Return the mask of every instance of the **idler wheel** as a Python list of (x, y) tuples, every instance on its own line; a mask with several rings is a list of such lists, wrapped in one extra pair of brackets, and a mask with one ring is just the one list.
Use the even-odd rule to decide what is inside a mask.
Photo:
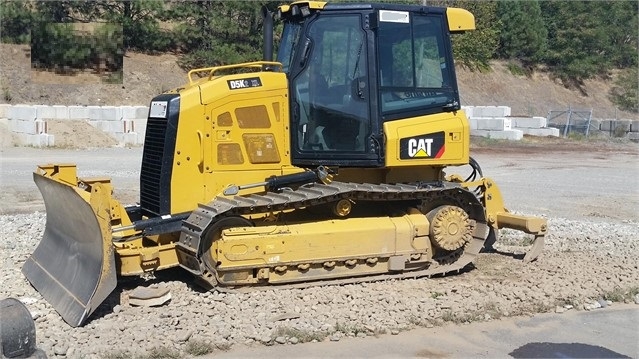
[(430, 225), (430, 238), (432, 243), (439, 248), (449, 251), (453, 251), (461, 248), (472, 239), (472, 223), (467, 213), (460, 207), (448, 205), (443, 205), (432, 210), (426, 215)]

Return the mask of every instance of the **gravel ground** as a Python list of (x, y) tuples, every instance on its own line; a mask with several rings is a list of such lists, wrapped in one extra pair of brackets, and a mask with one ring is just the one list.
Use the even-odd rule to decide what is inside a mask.
[[(15, 297), (25, 302), (36, 320), (38, 345), (49, 357), (92, 358), (162, 357), (169, 358), (196, 356), (210, 351), (225, 350), (237, 344), (262, 345), (292, 344), (308, 341), (339, 340), (345, 336), (371, 336), (386, 333), (395, 334), (419, 326), (437, 326), (447, 322), (460, 323), (495, 320), (502, 317), (571, 310), (592, 310), (622, 302), (639, 301), (639, 233), (636, 215), (619, 218), (612, 216), (597, 216), (588, 209), (589, 216), (563, 216), (551, 209), (538, 214), (548, 217), (550, 229), (544, 254), (538, 261), (527, 264), (518, 259), (528, 238), (515, 231), (503, 230), (496, 246), (499, 253), (481, 253), (474, 267), (458, 275), (431, 279), (396, 280), (341, 286), (328, 286), (303, 289), (267, 290), (244, 293), (206, 292), (191, 284), (190, 277), (179, 270), (160, 272), (155, 279), (144, 281), (140, 279), (123, 281), (83, 328), (70, 328), (26, 281), (19, 270), (41, 238), (46, 216), (41, 212), (0, 215), (0, 272), (4, 282), (0, 289), (0, 298)], [(128, 293), (139, 285), (167, 286), (173, 299), (162, 307), (136, 307), (128, 305)], [(508, 163), (506, 157), (488, 161), (490, 167), (499, 169), (501, 161)], [(614, 161), (621, 168), (628, 159), (620, 158)], [(635, 183), (629, 182), (629, 193), (636, 193)], [(632, 167), (627, 175), (636, 177), (637, 169)], [(553, 194), (548, 193), (545, 201), (552, 202)], [(520, 194), (522, 202), (527, 196)]]

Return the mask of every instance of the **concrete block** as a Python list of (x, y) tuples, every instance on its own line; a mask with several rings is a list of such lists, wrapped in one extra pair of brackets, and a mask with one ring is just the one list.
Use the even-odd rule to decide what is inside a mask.
[(124, 120), (131, 119), (135, 119), (136, 113), (136, 108), (133, 106), (123, 106), (121, 107), (122, 115), (122, 119)]
[(148, 107), (144, 106), (123, 106), (121, 107), (122, 115), (122, 119), (147, 119), (148, 117)]
[(54, 109), (55, 113), (55, 119), (65, 120), (69, 119), (69, 111), (68, 106), (58, 105), (53, 105), (52, 108)]
[(559, 137), (560, 135), (560, 130), (557, 128), (518, 128), (518, 130), (522, 130), (523, 134), (528, 135), (542, 137), (546, 137), (550, 136), (555, 137)]
[[(630, 126), (630, 131), (633, 132), (639, 132), (639, 120), (632, 120)], [(2, 117), (1, 114), (0, 117)], [(1, 112), (1, 108), (0, 110)]]
[(17, 133), (21, 133), (34, 134), (36, 129), (35, 128), (35, 121), (29, 121), (21, 120), (10, 118), (8, 121), (8, 129), (13, 132)]
[(603, 131), (611, 131), (611, 128), (615, 128), (613, 126), (613, 120), (609, 120), (605, 119), (606, 120), (601, 120), (600, 126), (600, 130)]
[(146, 106), (133, 106), (136, 108), (135, 113), (135, 119), (147, 119), (148, 117), (149, 112), (149, 108)]
[(139, 141), (139, 135), (135, 132), (129, 132), (127, 133), (118, 133), (114, 134), (114, 136), (117, 140), (119, 144), (124, 145), (136, 145), (141, 144), (137, 141)]
[(627, 138), (630, 140), (634, 142), (639, 142), (639, 132), (630, 132), (628, 133), (627, 134)]
[(47, 122), (43, 120), (37, 119), (39, 120), (34, 121), (36, 126), (36, 132), (34, 133), (39, 134), (48, 133), (48, 131)]
[(26, 105), (15, 105), (7, 108), (7, 118), (19, 120), (35, 120), (37, 116), (36, 113), (36, 108), (32, 106)]
[(511, 108), (508, 106), (474, 106), (473, 111), (473, 117), (506, 117), (511, 115)]
[(33, 105), (36, 109), (36, 117), (39, 119), (60, 119), (65, 120), (69, 118), (69, 112), (67, 106), (53, 105), (55, 106), (39, 105)]
[(512, 124), (510, 118), (503, 117), (497, 118), (475, 118), (477, 122), (477, 130), (486, 130), (497, 131), (512, 130)]
[(618, 120), (615, 127), (615, 131), (618, 131), (631, 132), (631, 127), (632, 121), (630, 120), (624, 119), (622, 120)]
[(476, 130), (477, 128), (477, 119), (475, 118), (468, 118), (469, 124), (471, 130)]
[(99, 106), (87, 106), (88, 112), (88, 119), (92, 121), (100, 121), (103, 119), (102, 116), (102, 108)]
[(631, 122), (633, 121), (629, 120), (605, 120), (601, 122), (601, 125), (600, 130), (603, 131), (616, 132), (614, 131), (625, 132), (630, 132)]
[[(89, 113), (89, 107), (85, 106), (68, 106), (68, 118), (72, 120), (86, 120), (90, 118)], [(96, 106), (91, 106), (94, 107)]]
[(461, 106), (462, 110), (464, 110), (468, 118), (474, 117), (473, 112), (474, 107), (472, 106)]
[(0, 104), (0, 118), (7, 118), (7, 113), (9, 107), (10, 109), (11, 105), (7, 104)]
[(547, 127), (547, 119), (543, 117), (510, 117), (512, 124), (512, 128), (543, 128)]
[(135, 132), (135, 125), (134, 120), (130, 119), (131, 120), (126, 120), (124, 119), (120, 122), (122, 122), (122, 125), (123, 133), (126, 133)]
[(471, 130), (471, 136), (478, 136), (485, 137), (493, 139), (519, 140), (523, 139), (523, 131), (516, 129), (509, 130), (502, 131), (480, 130)]
[(602, 121), (598, 119), (591, 119), (590, 126), (590, 130), (592, 130), (599, 131), (601, 127), (601, 123)]
[(122, 109), (121, 107), (109, 106), (102, 106), (101, 109), (101, 120), (108, 121), (118, 121), (122, 120)]
[(36, 111), (36, 118), (39, 119), (51, 119), (55, 118), (55, 111), (51, 106), (45, 105), (33, 105)]
[(9, 130), (16, 133), (31, 134), (38, 134), (47, 133), (47, 125), (45, 121), (41, 120), (25, 120), (7, 119)]
[(144, 119), (137, 119), (133, 120), (133, 132), (136, 132), (143, 135), (144, 136), (146, 131), (147, 125), (147, 120), (146, 118)]
[(44, 134), (20, 134), (20, 139), (24, 144), (28, 146), (39, 147), (51, 147), (55, 145), (55, 140), (54, 135)]

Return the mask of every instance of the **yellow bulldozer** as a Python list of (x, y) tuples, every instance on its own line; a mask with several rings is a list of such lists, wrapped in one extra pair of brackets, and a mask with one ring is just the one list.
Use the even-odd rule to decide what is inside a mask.
[[(185, 85), (157, 96), (150, 102), (140, 175), (140, 201), (128, 207), (115, 200), (109, 178), (79, 178), (74, 164), (39, 165), (33, 177), (45, 201), (47, 219), (43, 239), (23, 266), (23, 274), (71, 326), (80, 326), (116, 287), (118, 276), (136, 276), (180, 265), (200, 281), (211, 287), (263, 286), (268, 285), (297, 286), (441, 275), (458, 271), (469, 265), (500, 228), (508, 227), (530, 233), (536, 241), (523, 260), (534, 260), (542, 250), (547, 221), (506, 211), (497, 184), (482, 175), (478, 164), (469, 156), (470, 126), (460, 102), (449, 35), (475, 29), (474, 15), (464, 9), (388, 4), (323, 3), (302, 1), (280, 6), (275, 14), (264, 10), (264, 61), (191, 70)], [(274, 21), (283, 23), (276, 61), (272, 61)], [(465, 166), (472, 171), (468, 177), (446, 173), (448, 167)]]

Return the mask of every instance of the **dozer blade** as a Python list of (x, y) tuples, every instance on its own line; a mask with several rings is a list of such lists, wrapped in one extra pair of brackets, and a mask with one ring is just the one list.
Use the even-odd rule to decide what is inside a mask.
[[(99, 305), (116, 288), (116, 276), (114, 255), (110, 235), (110, 223), (104, 213), (108, 213), (104, 206), (108, 206), (108, 202), (96, 200), (91, 196), (91, 204), (79, 194), (80, 189), (34, 173), (34, 180), (44, 199), (47, 214), (45, 231), (42, 239), (35, 251), (26, 261), (22, 269), (23, 273), (40, 294), (49, 302), (68, 324), (74, 327), (80, 326)], [(92, 190), (99, 191), (100, 187)]]

